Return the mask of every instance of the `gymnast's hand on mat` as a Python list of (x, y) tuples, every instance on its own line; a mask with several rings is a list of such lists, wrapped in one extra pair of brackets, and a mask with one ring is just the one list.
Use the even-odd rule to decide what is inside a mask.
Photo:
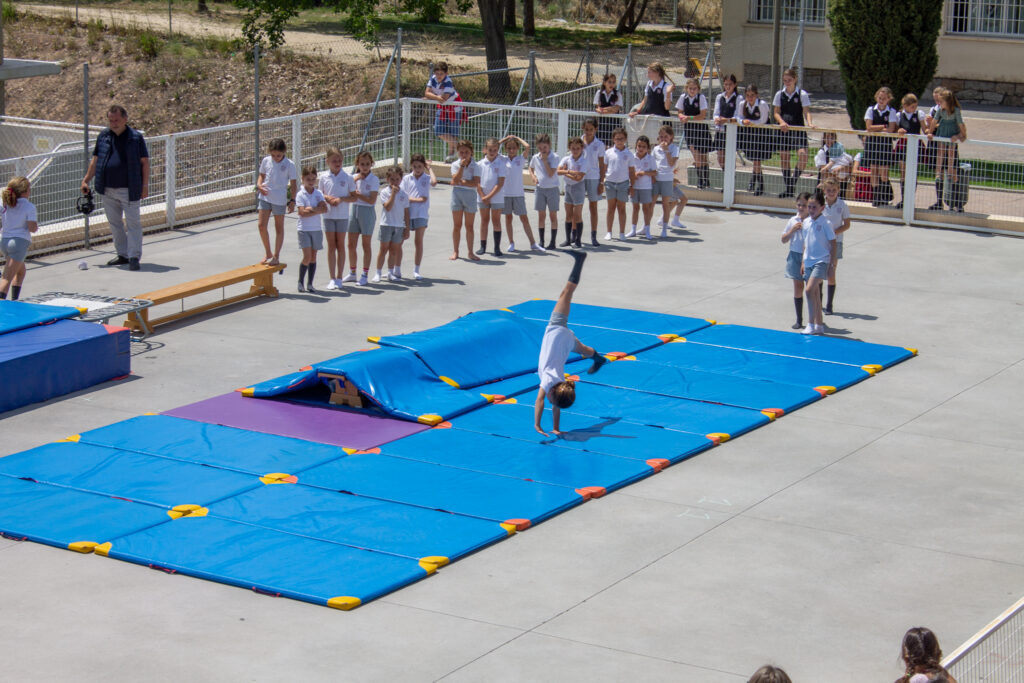
[(592, 357), (593, 362), (590, 368), (587, 369), (588, 374), (592, 374), (598, 371), (602, 366), (608, 362), (606, 358), (600, 354), (595, 351)]

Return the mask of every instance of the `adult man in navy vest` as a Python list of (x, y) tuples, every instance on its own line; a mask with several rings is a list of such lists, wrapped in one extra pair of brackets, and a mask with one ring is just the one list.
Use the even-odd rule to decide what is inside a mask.
[(89, 192), (89, 183), (95, 176), (95, 190), (104, 197), (103, 204), (113, 238), (117, 256), (107, 263), (112, 266), (128, 264), (130, 270), (139, 271), (142, 245), (142, 230), (140, 216), (140, 202), (148, 196), (150, 172), (149, 155), (143, 135), (127, 125), (127, 112), (123, 106), (115, 105), (110, 107), (107, 115), (109, 127), (101, 132), (96, 141), (92, 159), (81, 186), (83, 194)]

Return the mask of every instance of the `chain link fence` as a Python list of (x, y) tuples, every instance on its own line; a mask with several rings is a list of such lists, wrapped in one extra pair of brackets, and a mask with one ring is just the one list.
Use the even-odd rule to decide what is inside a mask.
[(959, 683), (1020, 683), (1024, 682), (1024, 597), (943, 660), (943, 664)]

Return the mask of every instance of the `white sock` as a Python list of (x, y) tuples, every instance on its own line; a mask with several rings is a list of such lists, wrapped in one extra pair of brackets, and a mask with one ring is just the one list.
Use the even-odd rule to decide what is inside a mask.
[(376, 275), (379, 277), (380, 277), (382, 273), (381, 269), (377, 269), (376, 271)]
[(414, 268), (414, 273), (418, 274), (419, 272), (420, 267), (419, 265), (415, 265)]

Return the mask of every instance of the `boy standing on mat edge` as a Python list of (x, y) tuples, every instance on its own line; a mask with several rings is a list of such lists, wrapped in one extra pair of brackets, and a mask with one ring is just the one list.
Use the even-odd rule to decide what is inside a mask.
[(594, 373), (608, 361), (591, 347), (582, 344), (567, 327), (568, 317), (574, 291), (578, 285), (583, 265), (587, 255), (582, 252), (568, 251), (574, 260), (573, 268), (566, 284), (559, 296), (544, 334), (539, 357), (538, 372), (540, 384), (535, 404), (535, 430), (545, 436), (550, 436), (541, 426), (546, 398), (552, 405), (553, 433), (559, 435), (560, 410), (571, 406), (575, 399), (575, 381), (565, 379), (564, 366), (571, 352), (575, 352), (586, 358), (593, 358), (593, 365), (588, 369), (588, 373)]

